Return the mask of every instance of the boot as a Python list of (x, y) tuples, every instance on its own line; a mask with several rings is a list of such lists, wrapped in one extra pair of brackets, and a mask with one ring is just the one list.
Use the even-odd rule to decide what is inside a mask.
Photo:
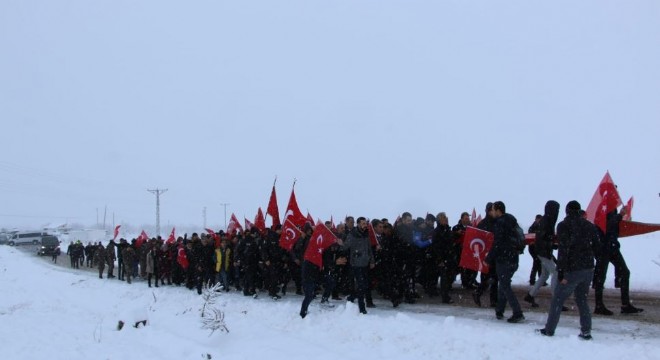
[[(613, 315), (613, 312), (608, 309), (603, 305), (599, 305), (601, 306), (596, 306), (595, 311), (594, 309), (594, 314), (609, 316)], [(622, 310), (623, 312), (623, 307)]]
[(621, 314), (634, 314), (643, 312), (643, 309), (634, 307), (632, 304), (627, 304), (629, 305), (622, 306), (621, 309)]
[(532, 296), (528, 293), (524, 298), (524, 302), (525, 301), (529, 303), (530, 303), (533, 308), (539, 307), (539, 306), (535, 301), (534, 297)]

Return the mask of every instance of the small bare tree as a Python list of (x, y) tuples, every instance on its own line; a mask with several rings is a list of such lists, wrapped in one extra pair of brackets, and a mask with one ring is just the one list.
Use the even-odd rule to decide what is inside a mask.
[(205, 285), (201, 296), (204, 301), (201, 311), (202, 324), (202, 328), (211, 330), (210, 336), (217, 330), (228, 333), (230, 333), (224, 321), (224, 312), (219, 309), (215, 306), (222, 293), (220, 288), (222, 286), (219, 283), (213, 286)]

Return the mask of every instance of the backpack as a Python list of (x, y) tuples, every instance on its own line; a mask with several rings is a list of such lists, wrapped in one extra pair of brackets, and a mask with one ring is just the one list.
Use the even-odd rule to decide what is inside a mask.
[(511, 236), (511, 240), (514, 245), (514, 248), (518, 250), (521, 255), (524, 251), (526, 244), (526, 242), (524, 232), (522, 228), (517, 224), (515, 225), (513, 235)]

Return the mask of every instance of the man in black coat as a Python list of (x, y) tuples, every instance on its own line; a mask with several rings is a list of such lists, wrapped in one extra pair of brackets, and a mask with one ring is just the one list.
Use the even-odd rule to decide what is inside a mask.
[(551, 275), (551, 289), (554, 294), (557, 282), (556, 275), (556, 266), (553, 260), (553, 250), (555, 238), (555, 225), (557, 221), (560, 206), (558, 202), (551, 200), (546, 202), (544, 213), (538, 224), (535, 240), (535, 251), (538, 259), (541, 265), (541, 275), (538, 280), (526, 295), (524, 300), (532, 305), (532, 307), (539, 307), (534, 298), (541, 287), (548, 279)]
[[(473, 299), (477, 306), (481, 307), (481, 296), (486, 290), (490, 288), (490, 306), (495, 307), (497, 302), (498, 294), (498, 283), (496, 269), (496, 264), (490, 264), (489, 271), (487, 274), (481, 273), (481, 282), (473, 294)], [(487, 202), (485, 210), (487, 216), (478, 223), (477, 228), (492, 233), (495, 220), (492, 215), (493, 202)]]
[(564, 303), (570, 295), (574, 294), (580, 317), (581, 332), (578, 336), (585, 340), (591, 340), (591, 316), (587, 298), (591, 281), (593, 277), (594, 261), (594, 249), (599, 246), (597, 237), (588, 221), (580, 216), (580, 204), (576, 201), (570, 201), (566, 206), (566, 218), (557, 226), (557, 233), (559, 241), (559, 247), (557, 263), (557, 271), (559, 283), (554, 292), (545, 327), (537, 331), (546, 336), (553, 336), (559, 320)]
[(615, 285), (621, 289), (621, 314), (633, 314), (642, 312), (644, 310), (633, 306), (630, 302), (629, 293), (629, 282), (630, 272), (620, 250), (619, 233), (619, 227), (626, 210), (624, 207), (620, 215), (616, 209), (607, 214), (606, 231), (604, 237), (604, 242), (598, 255), (594, 279), (594, 286), (596, 294), (596, 306), (594, 313), (604, 315), (612, 315), (611, 311), (605, 307), (603, 300), (603, 293), (607, 270), (609, 263), (612, 263), (615, 268), (615, 277), (619, 280), (615, 281)]
[(506, 213), (505, 203), (496, 200), (493, 205), (493, 209), (492, 213), (495, 220), (493, 228), (494, 238), (493, 245), (486, 258), (486, 264), (495, 264), (498, 281), (498, 300), (496, 308), (496, 317), (503, 320), (503, 315), (507, 302), (511, 305), (514, 314), (507, 321), (510, 323), (517, 323), (521, 322), (525, 319), (518, 301), (511, 287), (511, 281), (513, 276), (519, 265), (519, 250), (515, 241), (516, 232), (519, 226), (515, 217), (510, 214)]
[(437, 216), (437, 225), (434, 230), (432, 248), (437, 251), (437, 254), (440, 277), (440, 293), (443, 303), (449, 304), (454, 302), (450, 295), (453, 283), (456, 277), (458, 265), (456, 261), (457, 257), (453, 234), (451, 228), (448, 223), (448, 218), (445, 212), (440, 212)]

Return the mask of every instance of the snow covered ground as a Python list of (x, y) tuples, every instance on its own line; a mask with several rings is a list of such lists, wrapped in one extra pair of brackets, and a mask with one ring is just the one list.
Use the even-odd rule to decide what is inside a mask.
[[(591, 358), (600, 359), (660, 359), (660, 330), (658, 326), (616, 316), (612, 319), (594, 318), (594, 341), (586, 342), (577, 339), (578, 321), (575, 315), (563, 315), (554, 339), (535, 335), (534, 330), (543, 326), (546, 314), (528, 313), (526, 323), (514, 325), (495, 320), (491, 309), (463, 308), (455, 306), (403, 305), (396, 310), (382, 302), (366, 316), (358, 315), (357, 305), (338, 301), (334, 309), (321, 309), (315, 301), (308, 317), (302, 320), (298, 314), (302, 297), (291, 294), (277, 302), (265, 297), (254, 300), (235, 292), (223, 294), (218, 305), (224, 311), (229, 333), (214, 332), (201, 329), (200, 312), (202, 300), (195, 292), (173, 287), (149, 288), (141, 281), (131, 285), (115, 280), (100, 280), (94, 273), (74, 270), (59, 266), (15, 248), (0, 245), (0, 339), (0, 359), (208, 359), (312, 359), (411, 359), (415, 358), (492, 359), (525, 359), (536, 358), (569, 359)], [(660, 261), (660, 235), (654, 234), (622, 240), (626, 256), (633, 274), (632, 287), (656, 292), (660, 291), (659, 268), (652, 260)], [(526, 254), (517, 277), (517, 283), (523, 283), (527, 273)], [(148, 325), (137, 329), (128, 325), (148, 317)], [(116, 330), (119, 319), (128, 323), (122, 331)]]

